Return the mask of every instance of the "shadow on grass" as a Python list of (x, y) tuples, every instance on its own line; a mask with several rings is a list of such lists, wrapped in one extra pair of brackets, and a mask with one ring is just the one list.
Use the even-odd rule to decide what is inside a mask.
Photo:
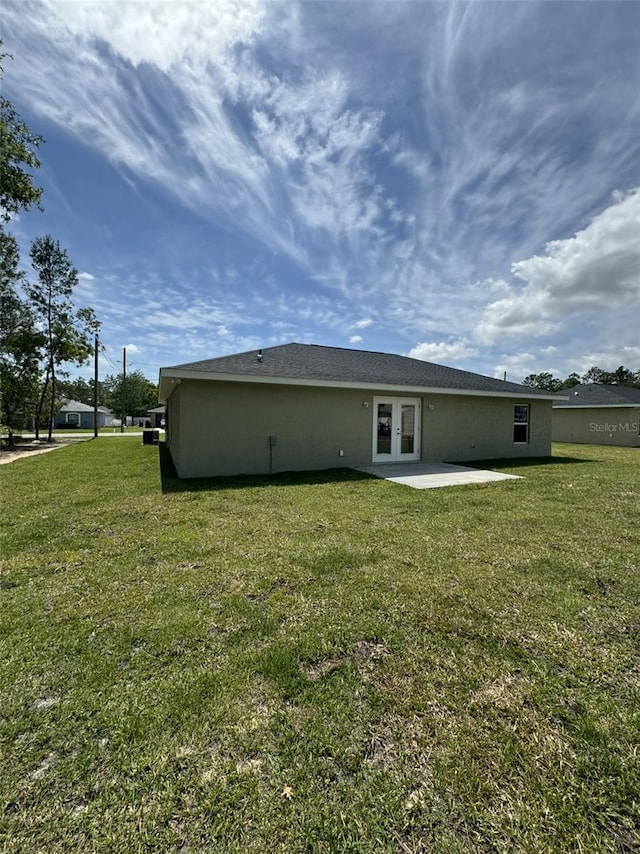
[[(275, 486), (306, 485), (378, 479), (373, 475), (347, 468), (340, 468), (317, 471), (287, 472), (270, 475), (248, 475), (179, 479), (169, 451), (165, 443), (161, 442), (158, 447), (161, 484), (162, 492), (167, 493), (210, 491)], [(447, 461), (471, 468), (494, 470), (583, 463), (596, 464), (602, 461), (597, 460), (558, 455), (545, 457), (521, 458), (504, 458), (485, 460), (463, 461)]]
[(276, 486), (309, 485), (366, 480), (377, 480), (374, 476), (346, 468), (340, 468), (317, 471), (287, 472), (270, 475), (241, 475), (230, 477), (216, 477), (185, 479), (179, 479), (169, 451), (164, 442), (158, 445), (159, 455), (159, 463), (162, 493), (170, 493), (211, 491)]
[(460, 462), (454, 461), (449, 462), (474, 468), (487, 469), (514, 468), (521, 468), (533, 466), (550, 465), (575, 464), (581, 463), (598, 464), (603, 461), (567, 456), (548, 456), (546, 457), (516, 458), (504, 458), (485, 460), (464, 461)]

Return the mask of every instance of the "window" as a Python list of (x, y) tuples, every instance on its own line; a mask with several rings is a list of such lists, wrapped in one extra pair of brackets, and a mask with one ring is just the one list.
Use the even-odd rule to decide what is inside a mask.
[(514, 420), (513, 439), (514, 443), (525, 444), (529, 442), (529, 405), (525, 404), (516, 404), (514, 407)]
[(80, 417), (78, 413), (69, 412), (66, 416), (66, 420), (68, 425), (73, 426), (78, 426), (80, 421)]

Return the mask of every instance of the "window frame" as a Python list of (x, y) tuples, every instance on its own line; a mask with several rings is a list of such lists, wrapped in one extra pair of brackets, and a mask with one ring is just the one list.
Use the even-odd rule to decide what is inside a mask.
[[(526, 403), (519, 403), (514, 404), (513, 413), (513, 443), (521, 445), (529, 444), (530, 440), (530, 404)], [(526, 419), (518, 418), (517, 413), (519, 409), (522, 410), (524, 409), (526, 413)], [(517, 434), (524, 426), (525, 439), (517, 438)]]

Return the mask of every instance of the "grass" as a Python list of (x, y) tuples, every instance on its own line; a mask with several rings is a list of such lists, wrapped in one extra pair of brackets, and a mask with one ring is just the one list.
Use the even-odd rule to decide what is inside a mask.
[[(82, 438), (94, 437), (94, 432), (93, 428), (78, 428), (69, 426), (53, 429), (52, 436), (54, 440), (58, 436), (68, 436), (73, 435)], [(138, 434), (146, 429), (153, 429), (158, 430), (161, 428), (146, 428), (134, 426), (132, 427), (126, 426), (122, 432), (119, 427), (100, 427), (98, 431), (99, 435), (110, 435), (124, 433)], [(15, 442), (19, 443), (24, 436), (24, 440), (31, 440), (35, 435), (34, 431), (26, 430), (19, 430), (14, 433)], [(46, 441), (48, 433), (46, 428), (40, 428), (40, 441)], [(5, 439), (7, 431), (0, 427), (0, 438)]]
[(203, 482), (175, 482), (161, 447), (143, 446), (138, 438), (115, 443), (90, 441), (0, 468), (0, 488), (3, 495), (0, 592), (0, 852), (18, 852), (424, 852), (634, 852), (640, 850), (640, 695), (640, 451), (629, 449), (558, 445), (554, 461), (500, 462), (499, 469), (526, 476), (524, 480), (419, 491), (345, 471)]
[[(160, 429), (158, 428), (146, 428), (138, 426), (125, 426), (123, 431), (119, 426), (115, 427), (98, 427), (98, 433), (108, 435), (119, 433), (138, 433), (145, 429)], [(60, 434), (66, 434), (71, 433), (81, 435), (89, 435), (93, 436), (94, 432), (93, 428), (77, 428), (67, 425), (53, 430), (53, 435)]]

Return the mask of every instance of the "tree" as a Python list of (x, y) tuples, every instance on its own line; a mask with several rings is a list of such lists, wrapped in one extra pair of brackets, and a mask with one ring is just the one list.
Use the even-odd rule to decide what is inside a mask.
[(575, 372), (571, 372), (561, 383), (559, 389), (563, 390), (575, 387), (577, 385), (581, 384), (581, 380), (579, 375)]
[(635, 377), (632, 371), (627, 369), (623, 366), (619, 366), (613, 373), (613, 382), (618, 385), (630, 386), (634, 384)]
[[(0, 218), (6, 222), (22, 209), (26, 210), (35, 205), (39, 208), (42, 190), (34, 185), (30, 170), (39, 168), (40, 164), (36, 151), (42, 141), (42, 137), (33, 134), (23, 120), (19, 117), (10, 101), (0, 96)], [(8, 54), (0, 54), (0, 80), (2, 76), (2, 60), (8, 57)]]
[[(32, 405), (39, 377), (39, 362), (43, 340), (33, 312), (19, 292), (25, 278), (19, 270), (19, 250), (16, 239), (5, 230), (5, 225), (19, 211), (40, 205), (41, 189), (34, 185), (31, 170), (40, 166), (36, 151), (43, 138), (33, 134), (17, 113), (9, 100), (0, 95), (0, 417), (8, 429), (10, 444), (13, 440), (13, 429), (23, 426)], [(0, 80), (2, 77), (2, 62), (8, 55), (0, 53)]]
[(582, 378), (584, 383), (612, 384), (612, 374), (596, 366), (592, 366), (588, 371), (586, 371)]
[(561, 385), (561, 381), (548, 372), (544, 372), (536, 374), (530, 374), (523, 380), (523, 384), (532, 387), (554, 392), (558, 391)]
[(562, 381), (554, 377), (548, 372), (528, 375), (523, 381), (524, 385), (554, 392), (570, 389), (582, 383), (594, 383), (634, 387), (640, 388), (640, 371), (634, 372), (622, 366), (612, 372), (606, 371), (594, 365), (581, 378), (578, 373), (572, 372)]
[(19, 295), (17, 287), (24, 280), (24, 274), (19, 269), (19, 251), (16, 239), (0, 229), (0, 418), (8, 430), (9, 445), (13, 443), (14, 430), (24, 427), (37, 397), (37, 390), (40, 373), (40, 359), (44, 338), (37, 326), (35, 317), (30, 307)]
[[(48, 236), (34, 241), (31, 248), (31, 259), (39, 280), (37, 284), (24, 282), (24, 277), (19, 271), (19, 252), (16, 240), (5, 231), (5, 225), (20, 211), (40, 206), (42, 190), (34, 184), (32, 171), (40, 167), (37, 150), (43, 138), (32, 133), (8, 99), (0, 96), (0, 398), (0, 411), (11, 431), (18, 418), (25, 420), (27, 408), (36, 409), (36, 436), (45, 401), (48, 401), (50, 440), (56, 396), (56, 381), (59, 367), (68, 362), (83, 363), (92, 351), (91, 333), (97, 331), (98, 324), (92, 309), (74, 309), (70, 298), (77, 281), (77, 272), (58, 243)], [(0, 79), (2, 75), (2, 61), (9, 55), (0, 53)], [(40, 394), (33, 397), (39, 384)]]
[(36, 435), (38, 435), (39, 422), (47, 395), (49, 404), (48, 431), (48, 440), (51, 441), (54, 412), (56, 401), (56, 372), (59, 366), (71, 362), (81, 366), (93, 352), (93, 336), (100, 327), (92, 308), (75, 309), (71, 298), (78, 281), (78, 272), (71, 263), (65, 250), (49, 234), (32, 242), (30, 254), (33, 267), (38, 276), (37, 282), (28, 284), (26, 290), (35, 314), (41, 325), (45, 339), (43, 348), (45, 376), (36, 413)]
[(124, 410), (125, 414), (146, 418), (148, 410), (158, 405), (158, 389), (157, 385), (148, 380), (140, 370), (127, 373), (123, 388), (123, 373), (114, 376), (110, 375), (106, 377), (102, 384), (103, 390), (103, 403), (115, 412), (120, 412)]
[(625, 386), (639, 386), (638, 380), (639, 378), (638, 373), (635, 373), (621, 365), (614, 372), (607, 371), (595, 366), (591, 367), (583, 376), (583, 380), (587, 382), (605, 384), (613, 384)]
[[(81, 377), (72, 380), (58, 380), (57, 384), (58, 396), (62, 398), (75, 401), (89, 405), (93, 405), (93, 397), (94, 379), (88, 381)], [(100, 382), (98, 390), (100, 401)]]

